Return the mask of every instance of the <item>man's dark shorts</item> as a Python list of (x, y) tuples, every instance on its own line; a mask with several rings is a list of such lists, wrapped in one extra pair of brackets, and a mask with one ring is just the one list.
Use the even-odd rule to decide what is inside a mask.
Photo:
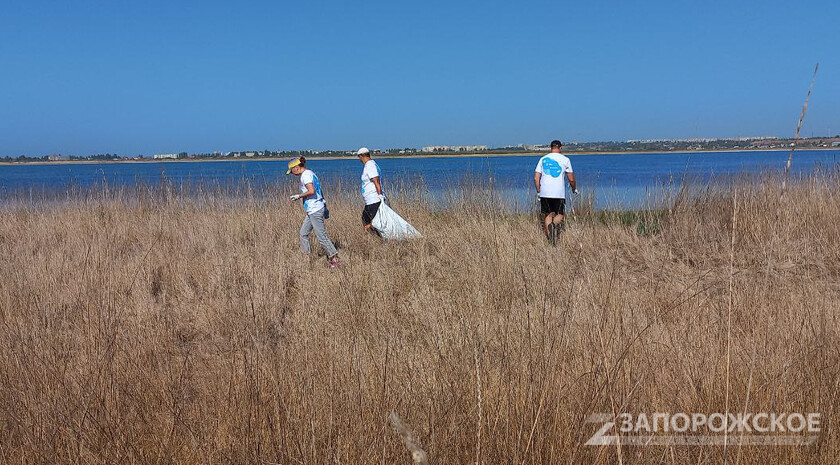
[(565, 198), (544, 198), (540, 197), (541, 214), (546, 215), (552, 213), (557, 214), (564, 215), (565, 211)]
[(362, 221), (364, 226), (371, 224), (373, 219), (378, 211), (381, 202), (377, 202), (377, 203), (366, 205), (362, 213)]

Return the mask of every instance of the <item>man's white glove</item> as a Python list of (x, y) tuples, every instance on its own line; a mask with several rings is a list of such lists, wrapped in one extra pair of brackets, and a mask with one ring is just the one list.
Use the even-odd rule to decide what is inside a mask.
[(576, 188), (575, 187), (572, 191), (573, 194), (579, 194), (579, 190)]
[(384, 194), (379, 194), (379, 201), (382, 202), (386, 202), (386, 198)]
[(294, 194), (290, 196), (290, 200), (295, 201), (300, 199), (301, 197), (301, 195), (299, 194)]

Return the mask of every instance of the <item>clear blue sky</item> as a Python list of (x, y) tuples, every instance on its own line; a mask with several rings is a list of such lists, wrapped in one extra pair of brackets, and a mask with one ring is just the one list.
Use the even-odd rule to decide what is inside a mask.
[(419, 146), (433, 144), (489, 144), (545, 143), (554, 138), (579, 141), (755, 135), (792, 136), (815, 62), (821, 64), (802, 135), (840, 133), (840, 1), (807, 1), (523, 1), (328, 1), (282, 2), (72, 1), (0, 1), (0, 156), (112, 153), (128, 156), (155, 152)]

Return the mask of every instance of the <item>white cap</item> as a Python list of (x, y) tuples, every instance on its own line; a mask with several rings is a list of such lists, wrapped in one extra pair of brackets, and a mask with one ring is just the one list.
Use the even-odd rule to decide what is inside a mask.
[(365, 155), (370, 153), (370, 150), (366, 147), (362, 147), (355, 153), (358, 155)]

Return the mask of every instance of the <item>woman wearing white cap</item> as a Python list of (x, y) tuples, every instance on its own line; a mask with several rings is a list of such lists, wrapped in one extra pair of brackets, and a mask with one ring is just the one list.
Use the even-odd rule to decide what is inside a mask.
[(325, 227), (325, 220), (329, 215), (321, 189), (320, 181), (314, 172), (305, 168), (306, 161), (304, 157), (299, 157), (291, 160), (288, 164), (287, 174), (293, 174), (300, 177), (300, 193), (291, 195), (290, 199), (294, 201), (303, 199), (303, 208), (306, 215), (299, 232), (301, 252), (306, 255), (310, 253), (310, 241), (309, 236), (313, 229), (321, 245), (327, 254), (329, 268), (339, 267), (338, 253), (334, 245), (327, 235)]
[(360, 162), (364, 165), (361, 177), (361, 193), (365, 202), (365, 206), (362, 215), (362, 222), (365, 229), (376, 233), (375, 229), (371, 228), (371, 224), (378, 211), (380, 205), (385, 199), (381, 181), (381, 171), (378, 165), (372, 158), (368, 148), (362, 147), (357, 152)]

